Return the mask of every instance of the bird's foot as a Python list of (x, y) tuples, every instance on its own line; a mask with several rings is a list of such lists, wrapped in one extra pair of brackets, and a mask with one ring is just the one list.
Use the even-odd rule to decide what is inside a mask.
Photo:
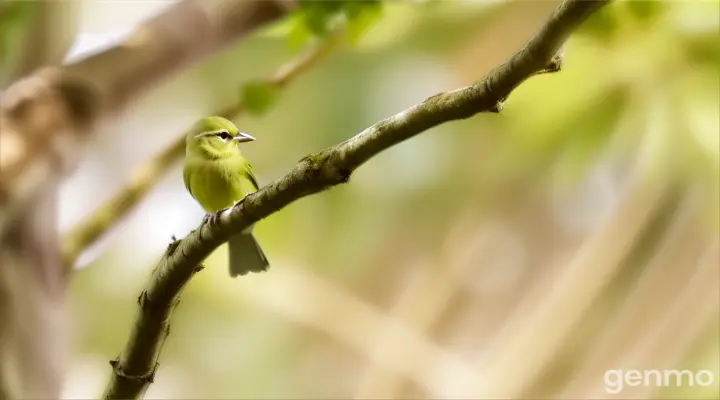
[(207, 224), (211, 226), (215, 224), (219, 221), (221, 214), (226, 210), (220, 210), (218, 211), (213, 213), (209, 213), (204, 216), (203, 220), (203, 224)]

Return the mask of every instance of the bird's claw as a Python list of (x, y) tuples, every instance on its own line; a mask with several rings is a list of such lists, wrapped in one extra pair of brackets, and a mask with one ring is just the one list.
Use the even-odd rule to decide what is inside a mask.
[(223, 212), (232, 209), (236, 206), (243, 202), (250, 194), (248, 194), (238, 201), (234, 202), (232, 206), (218, 211), (213, 213), (209, 213), (204, 216), (203, 223), (211, 225), (216, 224), (219, 220)]

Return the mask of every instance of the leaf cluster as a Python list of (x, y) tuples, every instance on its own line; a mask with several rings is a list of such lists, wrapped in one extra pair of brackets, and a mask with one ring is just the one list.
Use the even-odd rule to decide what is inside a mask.
[[(351, 44), (355, 44), (366, 31), (381, 17), (382, 4), (379, 0), (357, 1), (319, 1), (301, 0), (297, 10), (284, 21), (288, 43), (292, 50), (304, 46), (311, 39), (330, 40), (329, 36), (340, 29), (344, 29), (347, 39)], [(241, 98), (244, 108), (248, 113), (258, 116), (263, 114), (277, 101), (279, 94), (278, 88), (273, 83), (265, 81), (250, 81), (241, 88)]]
[(288, 38), (291, 46), (298, 46), (303, 44), (312, 37), (325, 37), (333, 30), (344, 24), (350, 42), (355, 43), (370, 26), (380, 18), (382, 10), (382, 3), (376, 0), (362, 1), (321, 1), (301, 0), (296, 14), (292, 16), (293, 22)]

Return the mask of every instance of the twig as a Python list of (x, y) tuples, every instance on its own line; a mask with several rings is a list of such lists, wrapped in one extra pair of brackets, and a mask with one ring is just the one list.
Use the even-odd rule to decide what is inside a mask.
[[(63, 237), (62, 246), (63, 267), (65, 275), (71, 273), (73, 265), (81, 253), (98, 240), (127, 216), (158, 182), (169, 172), (184, 155), (185, 145), (185, 133), (183, 132), (170, 144), (134, 171), (125, 185), (113, 196), (75, 226)], [(304, 54), (280, 67), (275, 73), (264, 82), (277, 88), (282, 88), (302, 73), (306, 71), (326, 56), (334, 46), (338, 43), (339, 35), (335, 35)], [(241, 115), (245, 106), (240, 102), (214, 114), (230, 119), (234, 119)]]
[(141, 293), (137, 317), (126, 345), (118, 358), (112, 362), (113, 374), (104, 398), (136, 398), (152, 381), (156, 368), (161, 344), (168, 333), (168, 320), (183, 288), (197, 271), (202, 261), (231, 235), (268, 216), (298, 199), (348, 181), (352, 172), (369, 159), (388, 148), (442, 123), (467, 118), (481, 112), (500, 111), (503, 101), (516, 86), (537, 72), (558, 65), (556, 54), (572, 32), (590, 15), (610, 1), (565, 0), (536, 35), (504, 64), (494, 70), (486, 77), (470, 86), (433, 96), (419, 104), (377, 123), (344, 142), (303, 158), (289, 173), (251, 195), (220, 218), (220, 223), (212, 226), (203, 225), (169, 248), (154, 270), (146, 287)]

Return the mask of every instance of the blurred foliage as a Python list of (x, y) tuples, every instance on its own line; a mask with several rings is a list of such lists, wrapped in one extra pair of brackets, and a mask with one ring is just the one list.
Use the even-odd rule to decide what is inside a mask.
[(12, 72), (12, 66), (17, 62), (21, 49), (19, 45), (20, 39), (27, 31), (27, 21), (31, 21), (36, 4), (33, 2), (13, 1), (9, 2), (0, 3), (0, 88), (6, 86)]
[(278, 88), (269, 83), (261, 81), (253, 81), (243, 85), (241, 99), (246, 110), (254, 115), (261, 115), (274, 103), (279, 93)]
[(324, 1), (300, 0), (298, 11), (298, 17), (294, 19), (295, 25), (289, 35), (292, 43), (302, 43), (297, 38), (307, 37), (307, 32), (320, 37), (328, 35), (338, 24), (346, 22), (348, 36), (352, 42), (357, 41), (365, 30), (371, 26), (381, 16), (382, 3), (376, 0), (366, 1)]
[(345, 30), (348, 41), (352, 44), (356, 44), (367, 30), (373, 26), (381, 17), (384, 6), (382, 2), (377, 0), (347, 1), (326, 1), (300, 0), (298, 9), (281, 21), (264, 30), (265, 35), (276, 37), (285, 37), (290, 49), (295, 51), (303, 47), (310, 40), (314, 38), (324, 38), (333, 31), (340, 28)]
[[(455, 285), (446, 309), (427, 333), (428, 339), (472, 362), (485, 343), (504, 328), (505, 319), (532, 290), (530, 284), (557, 273), (556, 269), (603, 221), (621, 197), (644, 155), (649, 155), (699, 193), (696, 217), (703, 228), (686, 239), (692, 245), (720, 233), (720, 154), (719, 1), (617, 1), (588, 20), (566, 46), (562, 72), (532, 78), (510, 96), (501, 115), (482, 115), (438, 127), (383, 153), (359, 169), (349, 184), (297, 202), (257, 225), (256, 234), (274, 265), (270, 273), (241, 280), (227, 280), (225, 247), (214, 253), (187, 289), (178, 308), (150, 397), (346, 398), (353, 395), (369, 358), (353, 341), (331, 333), (327, 325), (340, 320), (375, 342), (378, 328), (361, 325), (342, 302), (316, 303), (297, 294), (316, 294), (329, 287), (379, 313), (389, 310), (422, 273), (435, 274), (436, 287), (416, 300), (420, 308), (448, 280)], [(294, 14), (256, 36), (204, 61), (147, 96), (115, 127), (120, 133), (97, 143), (67, 190), (78, 193), (68, 208), (89, 209), (114, 191), (130, 168), (176, 136), (191, 119), (238, 101), (238, 90), (250, 113), (235, 121), (260, 140), (244, 150), (264, 184), (290, 169), (302, 156), (349, 138), (366, 127), (436, 93), (469, 84), (501, 62), (535, 31), (527, 22), (553, 7), (532, 2), (303, 2)], [(105, 251), (72, 281), (70, 296), (75, 332), (74, 365), (69, 377), (71, 397), (93, 397), (110, 371), (106, 361), (120, 351), (132, 322), (136, 296), (168, 237), (185, 235), (174, 221), (188, 219), (186, 228), (194, 227), (201, 215), (183, 189), (178, 170), (118, 232)], [(352, 44), (280, 91), (259, 82), (313, 40), (322, 40), (342, 23)], [(11, 1), (0, 14), (3, 77), (12, 64), (15, 43), (32, 3)], [(704, 340), (685, 362), (699, 369), (718, 364), (716, 340)], [(612, 291), (618, 309), (649, 257), (629, 260), (622, 290)], [(581, 344), (589, 342), (591, 334), (586, 334), (568, 346), (564, 367), (576, 366)], [(685, 398), (718, 397), (716, 388), (678, 388)], [(320, 280), (325, 286), (306, 288), (288, 278), (288, 270)], [(155, 133), (141, 148), (131, 138), (149, 125)], [(452, 275), (456, 264), (468, 264), (468, 276)], [(605, 305), (594, 311), (602, 323), (612, 307)], [(407, 389), (400, 398), (427, 395)], [(567, 376), (548, 373), (548, 381)]]

